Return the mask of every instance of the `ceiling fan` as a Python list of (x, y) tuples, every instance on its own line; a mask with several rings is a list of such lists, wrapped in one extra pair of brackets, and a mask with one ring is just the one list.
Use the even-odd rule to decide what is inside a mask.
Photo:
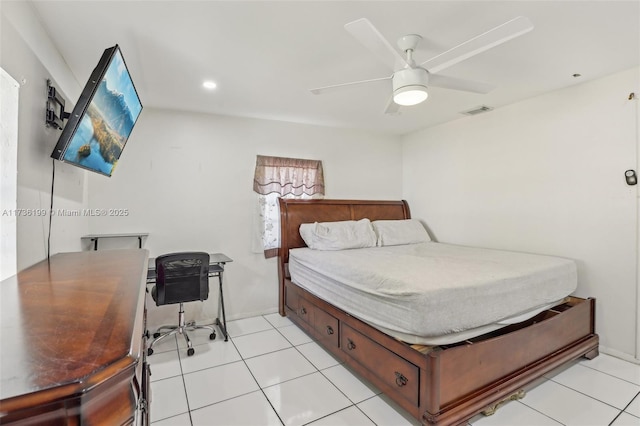
[(385, 110), (387, 114), (397, 113), (400, 107), (419, 104), (428, 98), (427, 87), (432, 86), (484, 94), (493, 90), (495, 85), (442, 75), (439, 72), (458, 63), (519, 36), (533, 29), (533, 24), (525, 17), (517, 17), (464, 42), (419, 64), (414, 61), (413, 53), (422, 37), (414, 33), (398, 38), (397, 46), (405, 53), (405, 58), (399, 54), (369, 20), (362, 18), (345, 25), (345, 29), (369, 50), (374, 53), (381, 62), (389, 67), (394, 72), (390, 76), (340, 84), (311, 89), (312, 93), (319, 94), (349, 86), (391, 79), (393, 92)]

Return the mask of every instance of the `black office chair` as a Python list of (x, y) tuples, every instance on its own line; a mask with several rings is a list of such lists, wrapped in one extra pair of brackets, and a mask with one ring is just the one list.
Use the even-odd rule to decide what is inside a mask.
[[(152, 289), (151, 294), (157, 306), (180, 303), (180, 307), (178, 321), (178, 325), (169, 325), (161, 326), (153, 335), (154, 339), (148, 347), (148, 355), (152, 354), (154, 345), (167, 337), (178, 333), (183, 335), (188, 346), (187, 355), (192, 356), (195, 352), (186, 330), (207, 329), (211, 331), (209, 338), (213, 340), (217, 337), (213, 326), (205, 325), (196, 325), (195, 322), (185, 323), (183, 303), (198, 300), (203, 301), (208, 298), (209, 290), (209, 254), (201, 252), (183, 252), (162, 255), (156, 258), (156, 283)], [(162, 333), (165, 329), (170, 331)]]

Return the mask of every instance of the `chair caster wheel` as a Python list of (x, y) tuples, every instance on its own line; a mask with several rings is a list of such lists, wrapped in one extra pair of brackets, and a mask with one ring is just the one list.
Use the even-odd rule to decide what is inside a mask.
[(152, 348), (148, 348), (147, 353), (148, 356), (151, 356), (153, 353), (154, 352)]
[(216, 333), (214, 332), (210, 334), (209, 339), (211, 340), (215, 340), (216, 336)]
[(195, 351), (194, 348), (189, 348), (187, 352), (187, 355), (190, 356), (194, 355)]
[(162, 334), (158, 332), (157, 332), (153, 334), (153, 337), (156, 338), (160, 336)]

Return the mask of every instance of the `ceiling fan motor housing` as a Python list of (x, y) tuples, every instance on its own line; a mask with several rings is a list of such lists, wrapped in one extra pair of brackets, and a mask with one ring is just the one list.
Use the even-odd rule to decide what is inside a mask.
[(408, 86), (421, 86), (425, 91), (428, 83), (428, 73), (425, 69), (421, 68), (406, 68), (395, 72), (392, 79), (393, 91), (395, 92), (399, 89), (404, 88)]

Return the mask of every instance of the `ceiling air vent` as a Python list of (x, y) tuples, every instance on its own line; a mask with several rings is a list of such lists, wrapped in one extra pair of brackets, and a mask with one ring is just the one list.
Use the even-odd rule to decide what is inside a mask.
[(487, 105), (483, 105), (470, 110), (462, 112), (461, 113), (461, 114), (470, 115), (475, 115), (483, 113), (488, 112), (494, 109), (493, 107), (485, 106)]

